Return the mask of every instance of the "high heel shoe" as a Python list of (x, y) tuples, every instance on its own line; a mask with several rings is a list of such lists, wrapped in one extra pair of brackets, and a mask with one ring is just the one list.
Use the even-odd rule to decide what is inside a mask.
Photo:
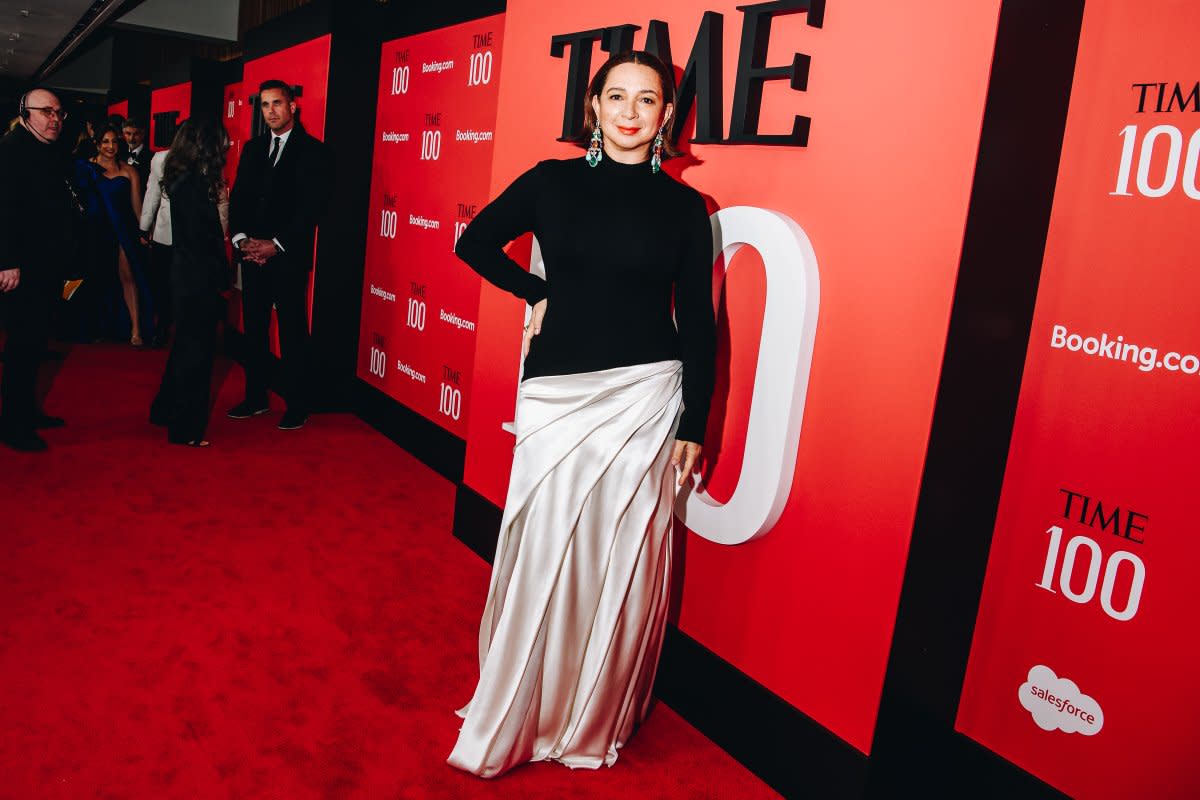
[(140, 348), (144, 347), (144, 342), (141, 336), (132, 336), (130, 340), (130, 345), (136, 348)]

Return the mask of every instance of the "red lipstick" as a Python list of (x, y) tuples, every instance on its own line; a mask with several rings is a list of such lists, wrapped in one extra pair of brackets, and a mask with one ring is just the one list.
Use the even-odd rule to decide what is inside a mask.
[(626, 135), (633, 135), (637, 133), (641, 128), (635, 127), (629, 128), (621, 126), (617, 126), (620, 132)]

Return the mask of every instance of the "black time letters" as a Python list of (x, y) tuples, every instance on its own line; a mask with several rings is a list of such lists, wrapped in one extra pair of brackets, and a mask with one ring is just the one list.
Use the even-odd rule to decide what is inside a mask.
[(1065, 496), (1062, 517), (1122, 537), (1139, 544), (1144, 543), (1145, 526), (1149, 519), (1149, 515), (1123, 508), (1110, 502), (1107, 507), (1101, 499), (1092, 497), (1060, 487), (1059, 493)]
[[(740, 7), (743, 23), (728, 138), (722, 134), (722, 55), (723, 15), (710, 11), (704, 14), (678, 88), (675, 117), (671, 132), (673, 141), (678, 141), (693, 104), (696, 109), (696, 134), (692, 142), (710, 144), (750, 144), (806, 146), (811, 123), (810, 117), (795, 115), (791, 133), (775, 134), (760, 133), (759, 124), (764, 83), (773, 80), (788, 80), (791, 88), (800, 92), (807, 89), (811, 59), (807, 54), (795, 53), (790, 64), (769, 67), (765, 64), (773, 18), (786, 14), (807, 13), (807, 26), (821, 28), (824, 22), (825, 0), (779, 0)], [(582, 130), (583, 102), (590, 74), (593, 44), (599, 41), (601, 50), (614, 54), (631, 50), (637, 26), (628, 23), (552, 36), (551, 57), (562, 58), (569, 51), (561, 141), (572, 141)], [(645, 49), (672, 65), (668, 23), (651, 19), (646, 34)]]

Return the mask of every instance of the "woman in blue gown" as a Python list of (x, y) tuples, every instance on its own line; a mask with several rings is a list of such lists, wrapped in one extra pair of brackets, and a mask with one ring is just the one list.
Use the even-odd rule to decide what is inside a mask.
[(138, 237), (143, 190), (136, 169), (118, 158), (122, 138), (119, 131), (111, 126), (102, 126), (98, 132), (97, 155), (89, 160), (76, 162), (75, 180), (86, 208), (89, 225), (92, 264), (87, 272), (92, 288), (91, 294), (100, 318), (100, 333), (111, 335), (121, 312), (115, 300), (117, 295), (115, 278), (119, 278), (120, 292), (129, 321), (129, 342), (139, 348), (143, 343), (141, 332), (146, 321), (153, 318), (145, 276), (145, 254)]

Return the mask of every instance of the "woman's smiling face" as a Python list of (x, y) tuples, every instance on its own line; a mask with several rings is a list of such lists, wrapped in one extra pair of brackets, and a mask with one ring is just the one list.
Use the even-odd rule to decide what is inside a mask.
[(101, 155), (107, 159), (114, 159), (119, 149), (118, 138), (117, 134), (111, 131), (107, 131), (101, 139), (98, 146), (98, 150)]
[(607, 75), (603, 90), (592, 98), (593, 109), (605, 140), (605, 149), (622, 161), (621, 154), (640, 157), (632, 160), (644, 160), (648, 155), (650, 145), (662, 124), (668, 119), (673, 108), (671, 104), (664, 104), (662, 86), (657, 72), (649, 66), (633, 63), (623, 63), (612, 68)]

